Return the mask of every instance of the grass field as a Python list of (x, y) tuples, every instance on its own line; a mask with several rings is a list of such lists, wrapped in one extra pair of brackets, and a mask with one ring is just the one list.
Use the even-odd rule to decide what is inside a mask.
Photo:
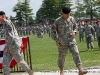
[[(39, 37), (38, 39), (36, 35), (31, 35), (30, 37), (29, 35), (30, 41), (30, 45), (32, 57), (32, 63), (33, 69), (35, 72), (38, 71), (46, 70), (50, 70), (54, 71), (55, 70), (59, 70), (58, 65), (57, 67), (58, 52), (56, 45), (54, 40), (53, 40), (49, 37), (47, 36), (49, 35), (45, 35), (44, 38), (40, 39)], [(80, 43), (78, 39), (78, 33), (76, 37), (76, 38), (80, 54), (81, 59), (83, 64), (83, 68), (87, 67), (96, 66), (100, 66), (100, 50), (98, 50), (98, 48), (97, 41), (94, 41), (94, 51), (88, 51), (86, 47), (86, 43), (84, 42)], [(72, 56), (70, 52), (68, 51), (66, 58), (65, 66), (64, 68), (65, 70), (70, 69), (76, 68), (75, 64), (74, 64)]]

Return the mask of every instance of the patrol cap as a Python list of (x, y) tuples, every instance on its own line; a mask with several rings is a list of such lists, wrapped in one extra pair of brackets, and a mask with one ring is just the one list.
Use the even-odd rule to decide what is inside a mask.
[(70, 13), (71, 9), (68, 7), (63, 7), (62, 10), (63, 13), (66, 14)]
[(4, 11), (0, 11), (0, 15), (5, 15), (5, 12)]

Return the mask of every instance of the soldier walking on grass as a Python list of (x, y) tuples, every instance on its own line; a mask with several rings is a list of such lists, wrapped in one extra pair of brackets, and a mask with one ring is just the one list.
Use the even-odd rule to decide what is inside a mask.
[(56, 20), (53, 26), (52, 27), (51, 34), (52, 40), (53, 38), (56, 42), (56, 46), (57, 44), (59, 54), (58, 57), (58, 66), (60, 69), (60, 75), (64, 75), (63, 69), (64, 71), (64, 64), (67, 51), (68, 53), (68, 48), (72, 54), (74, 62), (75, 62), (76, 66), (77, 67), (79, 71), (79, 75), (83, 75), (87, 73), (87, 71), (85, 71), (82, 69), (82, 65), (80, 64), (82, 64), (80, 58), (78, 49), (75, 39), (76, 32), (77, 30), (77, 26), (76, 22), (73, 17), (70, 16), (70, 13), (71, 9), (67, 7), (64, 7), (62, 10), (62, 15), (57, 19)]
[(79, 38), (80, 42), (84, 42), (84, 25), (83, 27), (82, 22), (80, 22), (79, 25), (78, 29), (79, 33)]
[(15, 27), (12, 22), (6, 19), (6, 17), (5, 12), (1, 11), (0, 12), (0, 22), (3, 24), (5, 37), (6, 43), (6, 45), (4, 49), (3, 58), (3, 75), (10, 75), (10, 70), (9, 66), (12, 59), (13, 57), (15, 59), (17, 63), (21, 66), (22, 69), (29, 73), (29, 75), (34, 75), (32, 70), (30, 69), (28, 65), (24, 60), (24, 59), (21, 54), (21, 48), (20, 47), (22, 46), (20, 41), (19, 38), (17, 31), (15, 28)]
[(91, 24), (90, 26), (90, 21), (86, 21), (85, 32), (86, 41), (88, 50), (91, 50), (89, 49), (93, 50), (94, 47), (93, 42), (93, 35), (95, 31), (93, 27), (92, 26)]
[(100, 50), (100, 21), (98, 21), (97, 24), (96, 29), (96, 33), (98, 45), (98, 46)]

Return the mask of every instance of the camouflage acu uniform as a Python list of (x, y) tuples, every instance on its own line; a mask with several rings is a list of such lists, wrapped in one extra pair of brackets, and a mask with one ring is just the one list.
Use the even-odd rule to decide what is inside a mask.
[(85, 26), (85, 33), (87, 45), (87, 48), (90, 49), (90, 48), (93, 49), (94, 48), (93, 41), (93, 34), (95, 30), (94, 29), (91, 25), (87, 25), (89, 26)]
[(39, 27), (37, 30), (37, 37), (39, 38), (43, 38), (43, 34), (44, 36), (43, 32), (43, 28)]
[(80, 59), (77, 45), (75, 38), (71, 38), (71, 34), (72, 32), (76, 32), (77, 28), (77, 25), (73, 17), (70, 16), (67, 20), (63, 20), (62, 17), (60, 17), (55, 21), (55, 25), (53, 27), (52, 25), (51, 34), (52, 39), (56, 40), (55, 41), (59, 40), (60, 42), (60, 47), (58, 49), (59, 54), (58, 59), (58, 66), (60, 67), (64, 67), (64, 63), (66, 54), (68, 50), (69, 49), (72, 54), (74, 61), (77, 67), (78, 66), (81, 64), (82, 64)]
[(4, 52), (3, 59), (3, 75), (10, 75), (10, 68), (9, 67), (11, 59), (14, 58), (16, 61), (21, 67), (21, 68), (27, 72), (30, 72), (31, 70), (27, 64), (24, 60), (22, 56), (21, 55), (21, 49), (20, 48), (21, 44), (19, 38), (19, 37), (15, 28), (12, 22), (11, 22), (7, 20), (4, 25), (4, 28), (5, 32), (4, 30), (5, 36), (5, 38), (7, 46), (7, 52)]
[(96, 22), (92, 21), (91, 24), (95, 31), (94, 30), (93, 36), (94, 38), (92, 39), (96, 40), (96, 25), (97, 27)]
[(100, 26), (98, 26), (100, 25), (96, 26), (96, 33), (98, 45), (99, 49), (100, 47)]
[(84, 43), (84, 26), (81, 25), (80, 24), (78, 29), (79, 31), (79, 38), (80, 42), (83, 41)]

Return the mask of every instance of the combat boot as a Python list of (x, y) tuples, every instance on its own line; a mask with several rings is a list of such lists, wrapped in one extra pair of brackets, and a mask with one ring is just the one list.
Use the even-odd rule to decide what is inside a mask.
[(34, 75), (32, 70), (31, 72), (30, 70), (29, 75)]
[(83, 75), (87, 73), (89, 71), (86, 71), (82, 70), (82, 66), (80, 64), (78, 67), (79, 72), (78, 75)]
[(78, 75), (83, 75), (87, 73), (89, 71), (79, 71)]
[(60, 71), (60, 75), (64, 75), (64, 74), (63, 70), (61, 73)]
[(60, 67), (60, 75), (64, 75), (63, 68), (64, 67)]

